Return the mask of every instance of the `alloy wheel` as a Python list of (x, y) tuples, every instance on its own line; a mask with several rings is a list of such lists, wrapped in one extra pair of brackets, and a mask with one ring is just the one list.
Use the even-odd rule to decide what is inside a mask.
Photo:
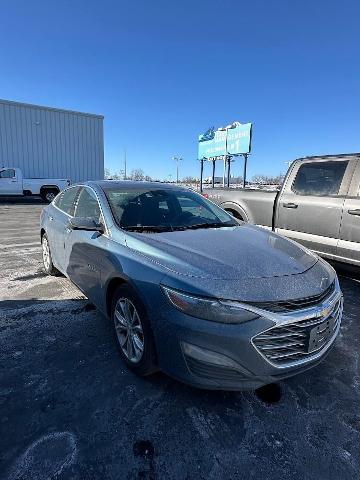
[(141, 361), (144, 350), (144, 336), (143, 329), (139, 315), (133, 303), (127, 298), (119, 298), (116, 304), (114, 314), (114, 320), (117, 337), (122, 351), (129, 361), (135, 364)]

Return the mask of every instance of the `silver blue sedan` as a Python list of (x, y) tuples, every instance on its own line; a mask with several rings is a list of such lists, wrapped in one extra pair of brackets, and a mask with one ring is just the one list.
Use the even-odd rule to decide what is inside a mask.
[(98, 181), (72, 186), (60, 193), (41, 214), (41, 237), (44, 267), (49, 275), (64, 274), (113, 322), (115, 336), (121, 356), (129, 368), (140, 375), (147, 375), (159, 369), (184, 382), (203, 388), (236, 390), (255, 388), (299, 373), (319, 363), (330, 350), (339, 331), (342, 312), (342, 297), (335, 271), (324, 261), (303, 247), (271, 232), (236, 220), (226, 212), (202, 196), (185, 188), (157, 183)]

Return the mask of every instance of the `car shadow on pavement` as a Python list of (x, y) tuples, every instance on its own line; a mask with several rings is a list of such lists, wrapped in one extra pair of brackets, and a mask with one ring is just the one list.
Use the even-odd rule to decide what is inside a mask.
[(3, 205), (44, 205), (44, 206), (48, 205), (48, 202), (44, 201), (41, 197), (33, 196), (18, 197), (14, 196), (1, 196), (0, 201), (0, 206)]

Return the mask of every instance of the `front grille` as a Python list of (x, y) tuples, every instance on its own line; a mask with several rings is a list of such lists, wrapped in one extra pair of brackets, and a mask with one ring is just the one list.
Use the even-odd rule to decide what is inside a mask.
[(291, 300), (284, 301), (264, 302), (250, 302), (251, 305), (264, 310), (274, 312), (287, 312), (294, 311), (311, 307), (315, 306), (321, 303), (322, 301), (333, 293), (335, 289), (335, 280), (325, 291), (320, 294), (309, 297)]
[(227, 382), (238, 382), (247, 379), (241, 373), (235, 370), (229, 368), (211, 364), (206, 363), (185, 355), (187, 365), (191, 373), (197, 376), (216, 381)]
[[(339, 299), (333, 306), (331, 312), (326, 316), (315, 316), (310, 318), (276, 326), (260, 334), (253, 338), (253, 342), (256, 348), (272, 363), (279, 366), (289, 365), (303, 359), (310, 358), (329, 344), (339, 326), (341, 320), (342, 306), (342, 299)], [(328, 335), (323, 337), (325, 340), (317, 346), (316, 339), (317, 335), (321, 341), (322, 324), (328, 328)]]

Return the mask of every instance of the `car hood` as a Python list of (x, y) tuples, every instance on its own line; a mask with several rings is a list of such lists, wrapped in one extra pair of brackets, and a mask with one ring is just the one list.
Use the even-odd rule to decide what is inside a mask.
[(301, 274), (317, 263), (317, 257), (299, 245), (267, 230), (248, 224), (233, 227), (179, 231), (159, 233), (128, 233), (126, 242), (129, 247), (165, 268), (178, 275), (189, 277), (229, 280), (270, 278)]

